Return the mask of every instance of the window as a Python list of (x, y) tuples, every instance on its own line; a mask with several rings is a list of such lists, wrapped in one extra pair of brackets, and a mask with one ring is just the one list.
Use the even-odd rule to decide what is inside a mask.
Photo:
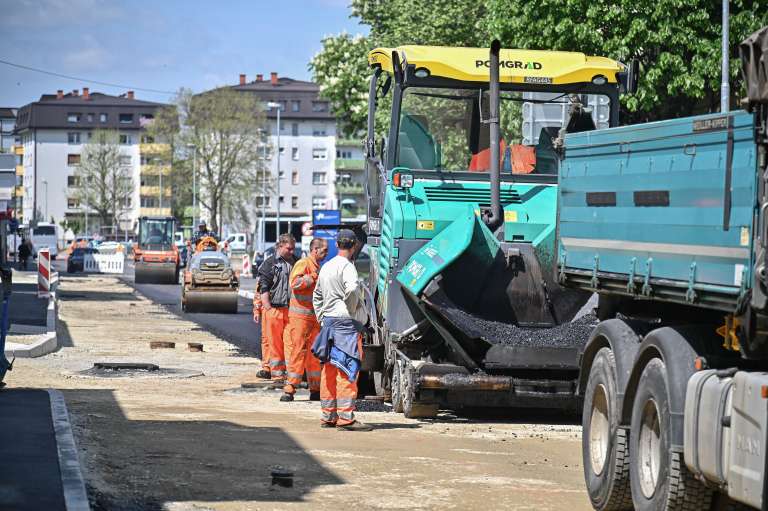
[(285, 200), (285, 198), (282, 194), (279, 199), (281, 205), (284, 204)]
[(326, 172), (313, 172), (313, 182), (312, 180), (313, 185), (323, 185), (327, 184), (327, 176)]
[(79, 154), (68, 154), (67, 159), (67, 164), (70, 166), (78, 166), (80, 165), (81, 157)]
[(147, 113), (143, 113), (139, 115), (139, 124), (142, 128), (143, 127), (150, 125), (154, 119), (154, 115), (152, 114)]
[(329, 111), (328, 102), (322, 101), (313, 101), (312, 104), (312, 111), (315, 112), (327, 112)]
[(352, 157), (352, 152), (347, 150), (337, 150), (336, 155), (337, 159), (351, 159)]
[(108, 114), (106, 113), (100, 113), (99, 116), (99, 121), (102, 123), (106, 123), (108, 120)]
[(313, 136), (326, 136), (326, 128), (323, 126), (317, 126), (313, 127)]
[(92, 113), (88, 113), (87, 116), (87, 122), (89, 123), (93, 123), (95, 118), (95, 115)]
[(269, 196), (256, 196), (256, 207), (267, 207), (267, 208), (271, 206), (271, 197)]
[(291, 135), (294, 136), (298, 136), (299, 134), (299, 124), (297, 123), (292, 123), (291, 128)]
[(119, 114), (119, 123), (122, 124), (129, 124), (133, 123), (133, 114)]
[(325, 197), (313, 196), (312, 201), (312, 208), (315, 209), (324, 209), (326, 206), (326, 201)]
[(89, 131), (88, 133), (87, 131), (87, 140), (91, 140), (93, 136), (93, 133)]
[(119, 158), (119, 164), (122, 166), (130, 166), (132, 162), (131, 156), (129, 155), (121, 155)]
[(280, 147), (279, 150), (280, 155), (284, 155), (285, 153), (285, 147), (283, 146), (284, 147)]
[(81, 117), (81, 113), (68, 113), (67, 116), (67, 121), (71, 123), (75, 123), (80, 121)]
[(79, 208), (79, 202), (77, 199), (69, 198), (67, 202), (67, 207), (70, 209), (75, 209)]
[(300, 110), (301, 101), (299, 100), (292, 100), (291, 103), (291, 111), (294, 112), (299, 112)]
[(81, 142), (81, 133), (79, 132), (69, 132), (68, 135), (68, 144), (80, 144)]
[(132, 139), (131, 135), (124, 134), (120, 134), (119, 137), (119, 143), (122, 145), (129, 145), (132, 143)]
[(159, 186), (160, 176), (156, 175), (142, 174), (140, 177), (140, 186)]
[(147, 135), (142, 135), (140, 139), (141, 143), (149, 144), (154, 143), (154, 137)]
[(299, 159), (299, 148), (297, 147), (292, 147), (292, 158), (294, 161), (298, 161)]
[(146, 208), (155, 208), (159, 207), (159, 198), (154, 196), (140, 196), (140, 206)]
[(78, 185), (79, 180), (77, 176), (68, 176), (67, 179), (67, 186), (70, 187), (77, 187)]
[(298, 185), (299, 183), (299, 171), (296, 169), (295, 168), (292, 172), (292, 184), (294, 185)]
[(293, 209), (297, 209), (298, 208), (299, 198), (297, 195), (292, 195), (291, 200), (291, 206)]
[(327, 158), (327, 149), (325, 148), (314, 148), (312, 152), (313, 158), (315, 160), (326, 160)]

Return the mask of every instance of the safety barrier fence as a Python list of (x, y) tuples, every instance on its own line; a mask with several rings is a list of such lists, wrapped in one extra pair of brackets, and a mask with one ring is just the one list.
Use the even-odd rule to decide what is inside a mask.
[(85, 254), (83, 265), (83, 271), (86, 273), (99, 273), (120, 274), (124, 273), (125, 259), (124, 253), (119, 252), (112, 254)]

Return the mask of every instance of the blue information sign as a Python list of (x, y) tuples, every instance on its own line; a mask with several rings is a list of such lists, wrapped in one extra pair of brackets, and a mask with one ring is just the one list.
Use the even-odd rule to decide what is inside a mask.
[(328, 239), (328, 255), (322, 262), (327, 261), (336, 256), (338, 251), (335, 241), (338, 230), (336, 227), (325, 229), (317, 227), (324, 225), (338, 226), (341, 222), (341, 214), (340, 210), (312, 210), (313, 225), (315, 226), (314, 233), (314, 237)]

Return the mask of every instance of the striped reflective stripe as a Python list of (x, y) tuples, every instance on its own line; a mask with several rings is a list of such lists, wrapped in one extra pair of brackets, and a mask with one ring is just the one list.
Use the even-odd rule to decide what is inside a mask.
[(354, 399), (351, 399), (337, 398), (337, 408), (349, 408), (354, 409), (355, 407)]
[(306, 295), (298, 294), (294, 292), (293, 294), (293, 298), (298, 301), (301, 302), (312, 304), (312, 295)]
[(285, 366), (286, 364), (286, 360), (272, 359), (270, 361), (270, 365), (273, 366)]
[(321, 403), (321, 407), (325, 409), (325, 408), (334, 409), (336, 408), (336, 400), (321, 400), (320, 403)]
[(354, 412), (352, 411), (339, 411), (338, 414), (339, 419), (342, 419), (346, 421), (354, 421)]
[(321, 374), (321, 371), (307, 371), (307, 376), (309, 377), (313, 377), (320, 378)]
[(291, 378), (301, 379), (302, 378), (302, 374), (297, 373), (289, 371), (288, 372), (288, 377)]
[(338, 414), (335, 412), (329, 412), (323, 411), (321, 416), (323, 422), (334, 423), (338, 420)]
[(314, 316), (314, 310), (311, 308), (308, 309), (291, 305), (289, 308), (289, 312), (297, 314), (310, 316)]

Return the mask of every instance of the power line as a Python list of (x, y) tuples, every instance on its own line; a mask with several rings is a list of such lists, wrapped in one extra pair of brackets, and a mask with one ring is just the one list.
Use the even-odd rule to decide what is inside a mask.
[(67, 75), (45, 70), (23, 65), (0, 59), (0, 64), (4, 64), (9, 66), (40, 73), (61, 78), (112, 87), (147, 92), (162, 94), (175, 94), (175, 91), (167, 91), (155, 89), (131, 86), (130, 85), (116, 84)]

